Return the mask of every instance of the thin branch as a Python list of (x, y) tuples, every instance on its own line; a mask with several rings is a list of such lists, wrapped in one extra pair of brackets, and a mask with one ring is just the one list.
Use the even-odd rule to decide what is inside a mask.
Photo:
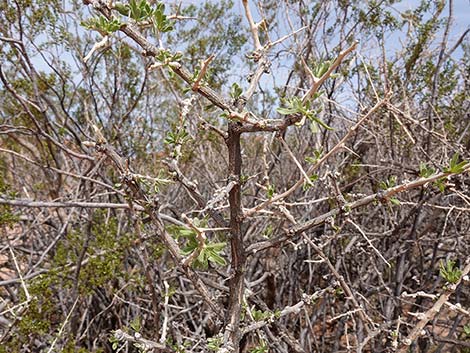
[(159, 342), (163, 344), (166, 340), (167, 339), (168, 325), (168, 315), (169, 317), (168, 308), (170, 294), (169, 293), (170, 287), (167, 281), (165, 280), (163, 281), (165, 290), (164, 305), (164, 318), (162, 326), (162, 331), (161, 336)]
[(302, 31), (308, 28), (307, 26), (304, 26), (276, 40), (265, 45), (265, 50), (269, 49), (274, 46), (297, 34)]
[(175, 174), (175, 179), (179, 181), (184, 187), (192, 198), (200, 208), (206, 210), (209, 214), (212, 217), (219, 227), (225, 228), (228, 226), (222, 214), (216, 210), (207, 202), (204, 197), (199, 190), (196, 184), (187, 178), (181, 171), (176, 161), (174, 159), (170, 161), (162, 161), (169, 169), (169, 170)]
[(130, 342), (136, 344), (140, 347), (145, 351), (152, 350), (156, 350), (160, 352), (175, 352), (163, 344), (149, 340), (144, 338), (138, 333), (131, 335), (119, 329), (114, 332), (114, 336), (117, 340)]
[(350, 219), (349, 218), (345, 220), (347, 222), (354, 226), (365, 239), (369, 245), (374, 251), (382, 260), (389, 268), (393, 267), (391, 265), (384, 257), (380, 252), (372, 243), (363, 230), (355, 223)]
[(308, 92), (304, 96), (301, 101), (306, 102), (318, 91), (319, 88), (331, 75), (341, 63), (347, 55), (356, 49), (359, 41), (355, 41), (354, 44), (339, 54), (335, 60), (331, 65), (327, 71), (319, 78), (313, 76), (312, 78), (314, 83)]
[[(348, 131), (338, 143), (327, 153), (322, 157), (313, 165), (306, 171), (306, 175), (310, 175), (317, 169), (330, 157), (334, 154), (341, 149), (344, 144), (361, 125), (368, 119), (381, 107), (389, 100), (390, 94), (388, 94), (373, 107), (369, 111), (369, 112), (359, 119), (357, 123), (352, 127)], [(285, 198), (294, 192), (298, 188), (303, 185), (303, 178), (298, 181), (286, 191), (273, 197), (273, 198), (267, 200), (244, 212), (244, 217), (248, 217), (271, 204), (279, 201)]]
[(60, 328), (56, 336), (51, 344), (47, 353), (51, 353), (54, 349), (55, 344), (62, 334), (66, 325), (69, 321), (72, 314), (73, 313), (78, 302), (80, 297), (78, 295), (77, 297), (65, 319)]
[(200, 84), (202, 80), (205, 76), (210, 63), (215, 58), (215, 54), (211, 54), (206, 60), (202, 60), (201, 63), (201, 68), (197, 76), (197, 77), (192, 86), (192, 90), (194, 91), (198, 91)]
[(280, 135), (279, 138), (278, 138), (283, 146), (286, 150), (289, 155), (294, 162), (297, 167), (301, 173), (305, 180), (305, 183), (311, 186), (313, 186), (313, 182), (312, 182), (300, 163), (299, 162), (291, 150), (288, 145), (285, 141)]
[[(0, 197), (0, 204), (14, 206), (22, 207), (39, 208), (70, 208), (74, 207), (83, 208), (90, 208), (113, 209), (128, 209), (130, 208), (129, 204), (113, 203), (109, 203), (69, 201), (59, 202), (61, 201), (34, 201), (30, 200), (20, 199), (11, 200)], [(144, 207), (137, 205), (133, 205), (134, 208), (139, 211), (144, 211)]]
[(295, 304), (291, 306), (287, 306), (282, 309), (278, 315), (274, 314), (267, 319), (256, 322), (247, 326), (242, 329), (242, 336), (248, 333), (262, 328), (267, 325), (271, 324), (275, 320), (291, 314), (297, 314), (306, 306), (314, 304), (318, 298), (321, 298), (325, 293), (334, 291), (332, 287), (328, 287), (319, 291), (318, 291), (311, 295), (303, 294), (302, 296), (302, 300)]
[(31, 296), (29, 292), (28, 288), (25, 283), (21, 271), (20, 266), (19, 266), (17, 261), (16, 256), (13, 251), (13, 250), (9, 244), (8, 246), (9, 250), (11, 254), (13, 260), (18, 273), (19, 278), (21, 282), (22, 286), (26, 296), (26, 302), (28, 302), (31, 300)]
[(91, 50), (90, 51), (83, 59), (84, 63), (86, 64), (91, 58), (95, 51), (106, 47), (109, 46), (109, 36), (107, 35), (105, 35), (99, 42), (95, 43)]
[(262, 241), (251, 245), (246, 250), (247, 254), (253, 254), (257, 252), (280, 244), (293, 237), (322, 224), (348, 210), (352, 210), (369, 204), (376, 201), (383, 202), (388, 202), (388, 200), (397, 194), (426, 185), (438, 180), (447, 178), (456, 175), (465, 173), (470, 170), (470, 164), (464, 170), (459, 173), (450, 173), (446, 172), (437, 174), (427, 178), (420, 178), (413, 181), (398, 185), (398, 186), (382, 191), (366, 196), (356, 201), (348, 203), (341, 207), (336, 208), (326, 213), (301, 224), (292, 227), (281, 236), (266, 241)]
[[(409, 294), (405, 292), (403, 292), (401, 296), (407, 298), (415, 298), (419, 297), (428, 298), (433, 300), (437, 300), (440, 296), (432, 294), (422, 291), (418, 291), (418, 292)], [(444, 303), (450, 310), (462, 313), (470, 318), (470, 311), (463, 308), (460, 304), (461, 303), (454, 304), (448, 301)]]
[(427, 311), (421, 315), (422, 317), (420, 321), (416, 324), (406, 338), (404, 338), (398, 348), (397, 353), (404, 353), (408, 351), (411, 344), (421, 335), (424, 328), (438, 313), (443, 305), (447, 302), (449, 298), (455, 291), (461, 282), (469, 281), (468, 275), (470, 271), (470, 257), (466, 260), (466, 265), (458, 281), (454, 284), (448, 286), (443, 293), (432, 307)]
[[(70, 208), (74, 207), (81, 208), (115, 209), (134, 209), (134, 210), (143, 212), (146, 210), (143, 206), (136, 204), (132, 204), (132, 206), (128, 204), (114, 203), (101, 203), (70, 201), (37, 201), (22, 199), (17, 199), (11, 200), (0, 197), (0, 205), (7, 205), (20, 207), (39, 208)], [(158, 213), (159, 217), (163, 220), (168, 221), (177, 225), (181, 226), (185, 226), (185, 224), (178, 220), (172, 217), (162, 213)]]
[(259, 27), (264, 21), (264, 20), (256, 24), (254, 21), (248, 2), (248, 0), (242, 0), (242, 1), (244, 8), (246, 17), (249, 24), (255, 49), (257, 51), (258, 51), (262, 50), (262, 46), (260, 42), (259, 35), (259, 30), (258, 32)]
[(308, 236), (304, 234), (304, 238), (314, 250), (318, 255), (327, 265), (333, 275), (339, 283), (341, 287), (347, 296), (352, 302), (356, 310), (353, 312), (357, 312), (359, 316), (364, 323), (367, 322), (373, 324), (372, 319), (366, 314), (364, 310), (355, 297), (353, 291), (347, 283), (342, 275), (341, 276), (329, 259), (324, 253), (321, 248), (314, 243)]
[(106, 144), (98, 146), (99, 150), (111, 159), (120, 173), (123, 181), (127, 186), (127, 190), (129, 199), (141, 203), (149, 217), (152, 224), (155, 228), (157, 234), (168, 250), (175, 263), (186, 275), (207, 304), (218, 317), (223, 317), (223, 312), (221, 308), (212, 298), (206, 286), (197, 272), (192, 268), (186, 265), (178, 245), (174, 238), (169, 234), (163, 223), (155, 203), (142, 189), (138, 181), (134, 179), (130, 170), (128, 163), (116, 152), (112, 146)]
[[(85, 176), (66, 171), (54, 167), (50, 165), (49, 166), (45, 165), (41, 165), (41, 164), (27, 157), (22, 154), (8, 149), (0, 148), (0, 152), (3, 152), (11, 154), (39, 167), (47, 170), (48, 169), (57, 172), (57, 173), (84, 180), (100, 185), (106, 188), (115, 192), (116, 193), (124, 195), (125, 194), (112, 186), (98, 180)], [(84, 141), (87, 142), (89, 141)]]

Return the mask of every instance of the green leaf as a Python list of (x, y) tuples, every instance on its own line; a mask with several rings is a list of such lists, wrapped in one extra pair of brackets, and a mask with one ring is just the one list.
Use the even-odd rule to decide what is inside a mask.
[(165, 33), (170, 31), (173, 30), (174, 26), (173, 27), (173, 22), (169, 21), (167, 17), (164, 13), (165, 9), (165, 5), (161, 2), (159, 2), (156, 8), (153, 12), (153, 22), (156, 29), (160, 32)]
[(329, 61), (325, 61), (318, 64), (314, 67), (312, 71), (314, 75), (316, 78), (320, 78), (327, 72), (331, 65), (331, 62)]
[(235, 100), (239, 98), (242, 95), (243, 91), (239, 85), (236, 82), (232, 84), (230, 94), (231, 98)]
[(219, 252), (225, 249), (226, 245), (226, 243), (225, 242), (221, 242), (219, 243), (211, 243), (206, 245), (206, 247), (213, 250), (217, 252)]
[(385, 181), (381, 181), (379, 184), (379, 188), (383, 190), (386, 190), (391, 188), (395, 186), (397, 181), (397, 176), (393, 175), (392, 175)]
[(273, 197), (275, 190), (275, 189), (274, 185), (271, 185), (271, 184), (267, 186), (267, 189), (266, 194), (269, 199), (271, 199)]
[(459, 155), (460, 154), (456, 153), (452, 156), (450, 163), (450, 167), (452, 167), (456, 165), (458, 163)]
[(428, 167), (426, 164), (421, 162), (419, 166), (419, 176), (423, 178), (427, 178), (434, 174), (435, 172), (435, 171), (432, 167)]
[(132, 329), (136, 332), (139, 332), (141, 329), (141, 323), (140, 318), (136, 316), (131, 322), (130, 325)]
[(323, 90), (315, 92), (313, 96), (312, 97), (312, 101), (316, 100), (318, 98), (324, 94), (325, 92), (325, 90)]
[(470, 324), (466, 324), (465, 326), (464, 324), (463, 331), (466, 336), (466, 337), (470, 337)]
[(208, 260), (212, 262), (221, 266), (225, 266), (226, 264), (226, 260), (215, 251), (210, 249), (205, 250), (208, 252)]
[(440, 178), (434, 182), (434, 186), (436, 186), (441, 193), (445, 191), (446, 183), (445, 184), (446, 179), (444, 178)]
[(212, 337), (207, 339), (207, 345), (208, 349), (215, 351), (217, 351), (219, 350), (221, 345), (222, 345), (222, 338), (217, 336), (218, 337)]
[(255, 309), (252, 309), (251, 312), (252, 316), (255, 321), (261, 321), (269, 318), (270, 316), (271, 318), (272, 313), (268, 311), (263, 311)]
[(310, 101), (304, 102), (298, 97), (293, 97), (291, 98), (282, 100), (284, 107), (279, 107), (275, 110), (280, 114), (285, 115), (300, 114), (304, 117), (308, 118), (311, 122), (310, 127), (312, 133), (316, 133), (318, 131), (317, 124), (328, 130), (334, 130), (315, 115), (321, 111), (321, 108), (314, 111), (310, 109)]
[(309, 126), (312, 133), (315, 134), (319, 132), (318, 125), (316, 122), (312, 121), (311, 122)]
[(128, 16), (129, 15), (130, 9), (129, 5), (120, 3), (116, 3), (114, 7), (120, 14), (124, 16)]
[(314, 116), (308, 116), (309, 119), (312, 120), (323, 127), (324, 128), (328, 130), (334, 130), (333, 128), (329, 126), (320, 119)]
[(442, 260), (440, 263), (440, 276), (448, 282), (453, 284), (458, 282), (462, 274), (462, 271), (456, 266), (456, 262), (452, 260), (448, 260), (445, 264)]
[(239, 181), (241, 185), (242, 185), (246, 184), (247, 180), (248, 182), (249, 176), (245, 175), (240, 175), (240, 179)]
[(193, 237), (196, 235), (195, 231), (191, 229), (183, 228), (179, 231), (180, 236), (188, 238)]
[(135, 0), (131, 0), (129, 4), (129, 9), (128, 16), (137, 22), (140, 22), (149, 18), (154, 12), (154, 11), (150, 5), (146, 0), (140, 0), (142, 1), (138, 2)]
[(137, 21), (139, 20), (141, 16), (140, 9), (136, 1), (135, 0), (131, 0), (129, 5), (130, 7), (130, 11), (129, 16), (133, 19)]
[(319, 149), (315, 149), (313, 152), (314, 156), (313, 157), (309, 156), (305, 158), (305, 161), (311, 164), (315, 164), (321, 158), (323, 151), (323, 149), (321, 148)]
[(155, 58), (160, 62), (165, 64), (172, 60), (173, 58), (173, 56), (171, 52), (167, 50), (160, 50), (156, 56)]
[(203, 269), (207, 269), (208, 265), (208, 255), (206, 249), (202, 249), (197, 258), (197, 262), (195, 264), (196, 267), (199, 267)]
[(221, 113), (220, 116), (221, 118), (228, 119), (230, 115), (230, 113), (226, 111), (225, 111)]
[(400, 201), (396, 198), (390, 198), (390, 202), (395, 205), (401, 205)]
[(305, 161), (310, 164), (315, 164), (317, 160), (316, 158), (308, 156), (309, 157), (305, 157)]
[(279, 107), (275, 110), (280, 114), (285, 115), (289, 115), (298, 113), (297, 109), (286, 107)]
[(447, 168), (444, 168), (444, 171), (448, 173), (461, 173), (465, 168), (468, 164), (468, 162), (467, 161), (463, 161), (459, 163), (459, 154), (457, 153), (455, 153), (452, 157)]
[(115, 32), (121, 28), (122, 24), (118, 19), (114, 18), (109, 20), (105, 17), (101, 15), (99, 18), (92, 18), (82, 22), (81, 23), (82, 26), (88, 29), (99, 31), (102, 35), (106, 35)]
[(264, 230), (262, 234), (262, 236), (269, 239), (272, 235), (274, 231), (274, 228), (270, 223)]
[(277, 112), (283, 115), (288, 115), (292, 114), (301, 113), (303, 116), (304, 114), (309, 109), (304, 109), (302, 102), (298, 97), (290, 97), (292, 98), (284, 99), (282, 101), (284, 106), (286, 107), (280, 107), (276, 109)]
[(309, 177), (309, 178), (311, 182), (314, 182), (318, 180), (319, 179), (319, 175), (315, 174), (314, 174)]

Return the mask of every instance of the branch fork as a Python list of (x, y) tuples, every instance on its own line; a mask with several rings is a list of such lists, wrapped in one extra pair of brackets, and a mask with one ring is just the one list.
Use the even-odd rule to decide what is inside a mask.
[(197, 76), (197, 77), (192, 86), (192, 90), (194, 91), (198, 91), (202, 80), (206, 74), (210, 63), (215, 58), (215, 54), (211, 54), (206, 60), (201, 61), (201, 68)]

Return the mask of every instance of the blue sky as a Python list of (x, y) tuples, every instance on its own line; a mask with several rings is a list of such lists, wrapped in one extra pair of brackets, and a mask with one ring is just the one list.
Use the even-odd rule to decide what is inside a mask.
[[(449, 46), (452, 46), (455, 42), (470, 25), (470, 0), (453, 0), (454, 12), (454, 21), (450, 38), (450, 42)], [(394, 5), (393, 8), (399, 12), (403, 12), (417, 7), (420, 1), (416, 0), (405, 0)], [(400, 49), (399, 35), (395, 38), (390, 38), (390, 41), (387, 46), (390, 50), (390, 56), (395, 50)], [(248, 24), (245, 18), (241, 0), (234, 0), (235, 3), (234, 10), (239, 13), (242, 17), (248, 31)], [(170, 0), (172, 1), (164, 1), (169, 4), (173, 3), (187, 5), (201, 3), (201, 0)], [(43, 70), (48, 72), (52, 71), (44, 63), (39, 56), (34, 60), (39, 70)], [(255, 21), (259, 21), (261, 17), (256, 7), (256, 1), (250, 1), (250, 4)], [(277, 39), (279, 35), (287, 34), (290, 30), (286, 28), (284, 33), (270, 35), (272, 40)], [(367, 46), (373, 50), (374, 43), (361, 43), (362, 49), (363, 51)], [(70, 58), (70, 62), (73, 67), (72, 59), (68, 53), (63, 53), (62, 58)], [(448, 6), (446, 8), (442, 16), (444, 17), (448, 16)], [(250, 42), (247, 48), (251, 48), (251, 38), (249, 38)], [(234, 71), (239, 74), (240, 72), (239, 67)], [(433, 45), (440, 45), (436, 41)], [(459, 55), (459, 51), (453, 54)], [(84, 57), (87, 53), (83, 53)], [(450, 3), (447, 0), (447, 5)]]

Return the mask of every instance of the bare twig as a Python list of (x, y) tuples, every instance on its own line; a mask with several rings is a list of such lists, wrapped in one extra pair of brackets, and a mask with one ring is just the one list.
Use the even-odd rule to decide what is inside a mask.
[(131, 335), (119, 329), (114, 332), (114, 336), (117, 340), (121, 341), (125, 341), (138, 344), (140, 348), (146, 351), (151, 350), (156, 350), (160, 352), (173, 352), (173, 350), (161, 343), (155, 342), (144, 338), (138, 333)]
[(470, 269), (470, 258), (467, 258), (466, 265), (458, 281), (454, 284), (448, 285), (444, 291), (436, 302), (429, 310), (422, 314), (420, 320), (413, 328), (406, 338), (404, 338), (398, 348), (397, 353), (404, 353), (408, 350), (410, 345), (421, 335), (424, 328), (438, 313), (443, 305), (447, 302), (449, 298), (455, 291), (462, 281), (469, 281), (468, 276)]
[(105, 35), (99, 42), (95, 43), (91, 50), (90, 51), (83, 59), (84, 63), (86, 64), (90, 59), (94, 53), (96, 51), (103, 48), (107, 47), (109, 44), (109, 36), (107, 35)]
[(162, 331), (161, 336), (159, 342), (163, 344), (167, 340), (168, 324), (169, 315), (168, 310), (169, 296), (170, 298), (169, 290), (170, 288), (168, 283), (165, 279), (164, 284), (165, 289), (164, 306), (164, 318), (162, 326)]
[(192, 90), (197, 92), (199, 88), (202, 80), (205, 76), (210, 63), (215, 57), (215, 55), (211, 54), (206, 60), (202, 60), (201, 63), (201, 67), (196, 79), (193, 84), (192, 86)]
[(341, 276), (330, 261), (328, 257), (324, 253), (321, 248), (314, 243), (310, 238), (305, 235), (304, 234), (304, 238), (315, 251), (319, 256), (327, 265), (333, 275), (339, 283), (344, 292), (348, 295), (347, 296), (352, 302), (355, 309), (354, 312), (356, 312), (363, 322), (364, 323), (373, 323), (372, 319), (365, 313), (364, 308), (360, 305), (355, 296), (352, 290), (348, 284), (345, 280), (343, 276)]
[(79, 300), (79, 299), (78, 295), (74, 302), (71, 309), (70, 310), (62, 324), (56, 336), (52, 342), (47, 353), (51, 353), (54, 349), (55, 344), (62, 334), (66, 325), (69, 321), (72, 315)]
[(28, 302), (31, 300), (31, 296), (29, 292), (28, 288), (25, 283), (22, 274), (22, 272), (19, 266), (15, 255), (11, 246), (8, 246), (9, 250), (15, 265), (16, 269), (24, 291), (26, 296), (26, 302)]
[[(341, 207), (336, 208), (326, 213), (301, 224), (299, 224), (293, 227), (284, 234), (278, 237), (266, 241), (262, 241), (251, 245), (247, 248), (247, 253), (254, 253), (277, 245), (295, 236), (324, 223), (329, 219), (342, 213), (346, 210), (353, 210), (371, 203), (375, 201), (385, 202), (395, 195), (402, 192), (423, 186), (438, 180), (447, 178), (461, 173), (447, 173), (439, 173), (427, 178), (421, 178), (402, 184), (396, 186), (392, 188), (369, 195), (355, 201), (348, 203)], [(460, 172), (465, 173), (470, 170), (470, 165)], [(277, 198), (278, 196), (273, 197)]]
[(288, 145), (285, 141), (280, 135), (279, 138), (278, 138), (285, 149), (294, 162), (297, 167), (301, 173), (305, 180), (305, 183), (311, 186), (313, 186), (313, 182), (312, 182), (300, 163), (299, 162), (291, 150)]
[[(306, 174), (309, 175), (317, 169), (330, 157), (342, 148), (343, 145), (362, 124), (368, 119), (381, 107), (387, 102), (390, 96), (388, 93), (386, 96), (373, 107), (352, 127), (351, 127), (339, 142), (313, 165), (306, 171)], [(248, 217), (252, 215), (258, 211), (275, 202), (279, 201), (287, 197), (303, 184), (303, 177), (287, 190), (283, 193), (279, 194), (272, 198), (267, 200), (244, 212), (244, 217)]]
[(345, 221), (347, 222), (354, 226), (365, 239), (369, 245), (374, 251), (382, 260), (389, 268), (391, 268), (391, 264), (387, 261), (377, 248), (375, 247), (362, 229), (355, 223), (349, 218)]
[(262, 50), (262, 46), (260, 42), (258, 28), (259, 30), (260, 25), (265, 21), (263, 19), (260, 23), (255, 23), (253, 17), (251, 13), (250, 7), (248, 3), (248, 0), (242, 0), (243, 6), (244, 6), (245, 14), (249, 24), (252, 37), (254, 46), (256, 51)]

